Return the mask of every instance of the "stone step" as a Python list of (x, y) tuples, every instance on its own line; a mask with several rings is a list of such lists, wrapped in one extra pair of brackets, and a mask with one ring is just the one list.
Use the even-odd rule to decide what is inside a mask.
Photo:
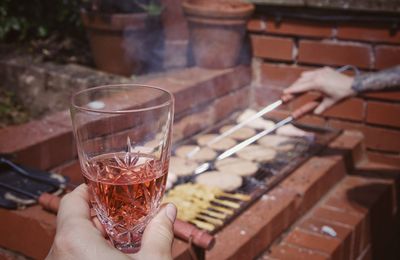
[(398, 259), (392, 249), (394, 245), (390, 244), (396, 234), (395, 230), (398, 225), (397, 214), (396, 188), (393, 180), (386, 180), (356, 176), (347, 176), (334, 187), (325, 197), (302, 218), (293, 225), (288, 232), (280, 237), (259, 259), (388, 259)]

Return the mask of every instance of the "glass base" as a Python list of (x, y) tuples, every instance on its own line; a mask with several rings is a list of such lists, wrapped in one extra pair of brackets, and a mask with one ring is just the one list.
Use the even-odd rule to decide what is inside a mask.
[(136, 230), (124, 232), (117, 235), (110, 233), (109, 237), (115, 248), (125, 253), (131, 254), (139, 251), (141, 247), (141, 243), (143, 232), (144, 227), (139, 230)]
[(140, 243), (128, 244), (114, 244), (114, 245), (116, 248), (124, 253), (129, 254), (137, 253), (139, 251), (141, 247), (141, 243), (139, 242)]

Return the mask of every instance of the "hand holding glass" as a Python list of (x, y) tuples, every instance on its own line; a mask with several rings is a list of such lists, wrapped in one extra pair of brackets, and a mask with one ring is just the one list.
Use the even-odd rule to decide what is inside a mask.
[(169, 92), (155, 87), (127, 84), (129, 85), (112, 85), (93, 88), (76, 93), (72, 99), (71, 114), (80, 163), (85, 181), (88, 185), (91, 198), (91, 203), (98, 217), (115, 247), (126, 253), (134, 253), (140, 249), (141, 236), (146, 226), (158, 210), (164, 193), (169, 163), (171, 135), (171, 130), (173, 119), (173, 97)]

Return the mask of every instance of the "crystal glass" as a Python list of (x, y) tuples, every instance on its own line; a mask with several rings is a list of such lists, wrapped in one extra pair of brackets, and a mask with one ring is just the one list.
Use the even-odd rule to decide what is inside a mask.
[(146, 226), (158, 210), (165, 190), (170, 153), (171, 131), (173, 120), (173, 96), (167, 91), (160, 88), (142, 85), (125, 84), (102, 86), (84, 90), (73, 95), (71, 105), (71, 115), (80, 163), (84, 179), (89, 188), (91, 204), (114, 246), (124, 252), (129, 253), (137, 252), (140, 248), (142, 234)]

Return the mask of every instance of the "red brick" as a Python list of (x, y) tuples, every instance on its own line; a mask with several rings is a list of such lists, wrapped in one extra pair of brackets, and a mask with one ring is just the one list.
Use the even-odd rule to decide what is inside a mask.
[(290, 108), (292, 112), (293, 111), (299, 108), (307, 103), (311, 101), (313, 101), (320, 97), (320, 94), (315, 92), (307, 92), (298, 96), (288, 104)]
[(370, 42), (383, 42), (396, 43), (400, 43), (400, 32), (396, 31), (392, 36), (389, 26), (367, 26), (364, 24), (342, 24), (337, 27), (337, 38), (341, 39), (352, 40), (358, 40)]
[(293, 40), (289, 38), (277, 37), (267, 36), (251, 35), (252, 46), (253, 50), (253, 55), (258, 57), (277, 60), (288, 61), (293, 61), (293, 50), (294, 44)]
[(268, 113), (266, 116), (267, 117), (277, 120), (281, 120), (289, 116), (290, 114), (290, 112), (286, 110), (282, 110), (280, 106), (279, 109), (274, 110)]
[[(397, 204), (395, 197), (395, 184), (393, 180), (386, 180), (358, 177), (351, 176), (344, 179), (332, 193), (331, 198), (336, 198), (340, 200), (336, 206), (335, 211), (342, 211), (354, 216), (358, 215), (363, 217), (361, 233), (361, 250), (364, 249), (371, 241), (374, 248), (378, 254), (384, 253), (387, 248), (387, 244), (383, 241), (386, 239), (391, 239), (395, 234), (393, 230), (394, 222), (394, 213), (396, 212)], [(334, 202), (328, 200), (324, 205), (332, 206)]]
[(323, 116), (352, 120), (357, 121), (363, 121), (365, 116), (365, 105), (363, 99), (357, 98), (349, 98), (337, 103), (331, 107), (324, 111)]
[(250, 98), (250, 89), (248, 88), (243, 88), (239, 90), (231, 93), (225, 96), (214, 101), (214, 102), (211, 107), (212, 108), (214, 113), (214, 121), (217, 122), (229, 116), (233, 111), (241, 109), (244, 109), (248, 107)]
[(317, 126), (321, 126), (321, 127), (325, 126), (326, 122), (327, 121), (323, 118), (319, 116), (313, 115), (306, 115), (296, 121), (297, 123), (302, 124)]
[(398, 104), (385, 103), (383, 102), (382, 102), (371, 101), (367, 102), (367, 111), (366, 122), (373, 124), (388, 126), (399, 127), (400, 129), (400, 105)]
[(344, 158), (346, 164), (346, 168), (347, 168), (349, 172), (353, 170), (354, 166), (361, 162), (365, 157), (364, 138), (363, 134), (357, 131), (346, 130), (328, 145), (329, 148), (324, 151), (324, 154), (341, 154)]
[(366, 143), (368, 148), (372, 148), (375, 150), (394, 152), (400, 152), (400, 131), (383, 128), (369, 126), (367, 127), (366, 138)]
[(195, 67), (170, 72), (169, 74), (163, 77), (146, 81), (146, 84), (160, 86), (172, 92), (175, 98), (175, 113), (178, 113), (192, 109), (202, 104), (206, 104), (215, 99), (247, 85), (251, 82), (251, 73), (249, 68), (245, 66), (238, 66), (238, 67), (222, 70), (212, 70)]
[[(372, 161), (368, 159), (361, 162), (356, 166), (356, 170), (358, 171), (365, 172), (371, 172), (371, 171), (379, 174), (387, 172), (392, 173), (394, 172), (395, 176), (400, 169), (400, 166), (393, 165), (386, 163), (382, 163), (374, 161)], [(368, 154), (370, 152), (366, 151), (367, 157), (369, 157)], [(400, 158), (400, 157), (393, 163), (395, 164)], [(388, 154), (382, 153), (378, 153), (381, 154), (386, 155)]]
[(164, 45), (164, 53), (163, 66), (165, 69), (178, 68), (182, 68), (186, 67), (187, 63), (187, 53), (189, 41), (173, 41), (165, 40)]
[(400, 101), (400, 91), (396, 90), (398, 91), (378, 91), (368, 92), (361, 95), (364, 97), (366, 97), (370, 99), (386, 100), (393, 101)]
[(247, 24), (247, 30), (249, 30), (251, 32), (261, 32), (265, 30), (266, 26), (264, 19), (260, 18), (253, 18), (249, 20)]
[(48, 252), (52, 243), (55, 233), (56, 221), (56, 217), (55, 215), (42, 210), (41, 206), (32, 206), (23, 210), (12, 210), (0, 209), (0, 221), (3, 225), (0, 225), (0, 246), (6, 248), (19, 252), (34, 259), (44, 259)]
[(352, 241), (352, 247), (354, 251), (354, 255), (358, 255), (361, 250), (361, 239), (362, 231), (363, 217), (361, 216), (354, 215), (341, 211), (333, 210), (329, 208), (325, 208), (319, 207), (313, 211), (312, 215), (314, 218), (321, 219), (330, 223), (342, 226), (351, 229), (353, 234)]
[(168, 40), (188, 40), (189, 38), (188, 25), (183, 13), (182, 4), (183, 0), (161, 0), (162, 6), (163, 6), (162, 19), (165, 38)]
[(301, 207), (302, 211), (306, 211), (309, 209), (342, 178), (343, 178), (346, 172), (343, 161), (340, 156), (325, 157), (313, 157), (299, 168), (296, 170), (279, 185), (281, 187), (296, 192), (301, 195), (302, 201)]
[(372, 250), (371, 249), (371, 245), (368, 245), (359, 256), (357, 259), (358, 260), (373, 260)]
[(351, 237), (351, 230), (342, 226), (329, 223), (323, 220), (315, 219), (311, 218), (307, 218), (298, 225), (299, 229), (305, 230), (312, 233), (316, 233), (322, 236), (332, 237), (322, 232), (324, 226), (330, 227), (337, 233), (335, 238), (339, 240), (341, 244), (342, 255), (342, 259), (351, 259), (351, 248), (352, 244)]
[(255, 101), (257, 105), (263, 107), (276, 101), (280, 99), (282, 95), (282, 90), (274, 88), (258, 87), (254, 87), (253, 90)]
[(288, 87), (301, 76), (301, 73), (308, 70), (313, 69), (308, 67), (293, 65), (273, 64), (264, 62), (261, 66), (261, 83), (269, 87), (273, 86), (274, 87), (279, 87), (284, 88)]
[(375, 49), (375, 68), (380, 69), (382, 69), (392, 67), (400, 64), (400, 46), (377, 46)]
[(16, 162), (29, 166), (41, 169), (48, 169), (69, 160), (73, 159), (76, 155), (76, 151), (73, 139), (71, 124), (71, 120), (68, 111), (63, 111), (46, 117), (39, 121), (32, 121), (25, 124), (7, 127), (0, 130), (0, 153), (5, 154), (14, 154), (16, 157)]
[(372, 245), (375, 257), (381, 259), (387, 259), (389, 253), (388, 249), (389, 249), (387, 242), (384, 240), (392, 241), (396, 233), (394, 229), (397, 218), (397, 204), (398, 206), (397, 195), (395, 180), (386, 180), (374, 179), (368, 179), (368, 183), (362, 186), (358, 186), (353, 188), (347, 192), (347, 196), (352, 202), (369, 209), (368, 227), (370, 230), (370, 237), (364, 237), (363, 245), (365, 249), (370, 242)]
[(378, 163), (383, 164), (392, 169), (399, 169), (400, 167), (400, 156), (398, 155), (389, 154), (380, 152), (368, 151), (367, 152), (367, 156), (370, 161)]
[(327, 125), (327, 126), (338, 129), (347, 130), (352, 130), (361, 132), (365, 137), (367, 133), (367, 128), (364, 124), (360, 123), (346, 121), (334, 119), (329, 119)]
[(193, 135), (198, 132), (205, 129), (214, 123), (213, 120), (213, 115), (214, 111), (210, 108), (204, 108), (192, 114), (186, 116), (182, 118), (175, 118), (173, 129), (172, 137), (174, 142), (176, 142), (183, 139)]
[(298, 202), (296, 193), (277, 187), (259, 200), (257, 202), (236, 218), (227, 226), (217, 234), (216, 243), (213, 249), (206, 252), (206, 259), (252, 259), (256, 257), (276, 239), (281, 233), (293, 223), (298, 216), (297, 206)]
[(293, 20), (285, 19), (277, 24), (275, 21), (267, 21), (266, 32), (275, 34), (290, 35), (310, 37), (327, 38), (332, 37), (332, 29), (333, 25), (328, 23), (322, 23)]
[(299, 53), (298, 60), (300, 63), (311, 64), (336, 65), (345, 65), (347, 64), (354, 65), (361, 68), (371, 68), (371, 47), (367, 45), (363, 44), (349, 43), (340, 42), (324, 41), (319, 42), (317, 41), (301, 40), (299, 44)]
[[(297, 260), (324, 260), (329, 259), (329, 258), (328, 254), (310, 249), (303, 248), (298, 246), (284, 243), (280, 244), (271, 248), (271, 253), (266, 254), (266, 255), (271, 257), (274, 259)], [(267, 258), (262, 258), (265, 259), (269, 259)]]
[(343, 252), (340, 247), (340, 240), (336, 239), (330, 237), (324, 236), (309, 232), (306, 232), (297, 228), (295, 228), (284, 240), (285, 243), (299, 246), (300, 247), (314, 250), (328, 254), (330, 257), (330, 259), (336, 260), (343, 259)]

